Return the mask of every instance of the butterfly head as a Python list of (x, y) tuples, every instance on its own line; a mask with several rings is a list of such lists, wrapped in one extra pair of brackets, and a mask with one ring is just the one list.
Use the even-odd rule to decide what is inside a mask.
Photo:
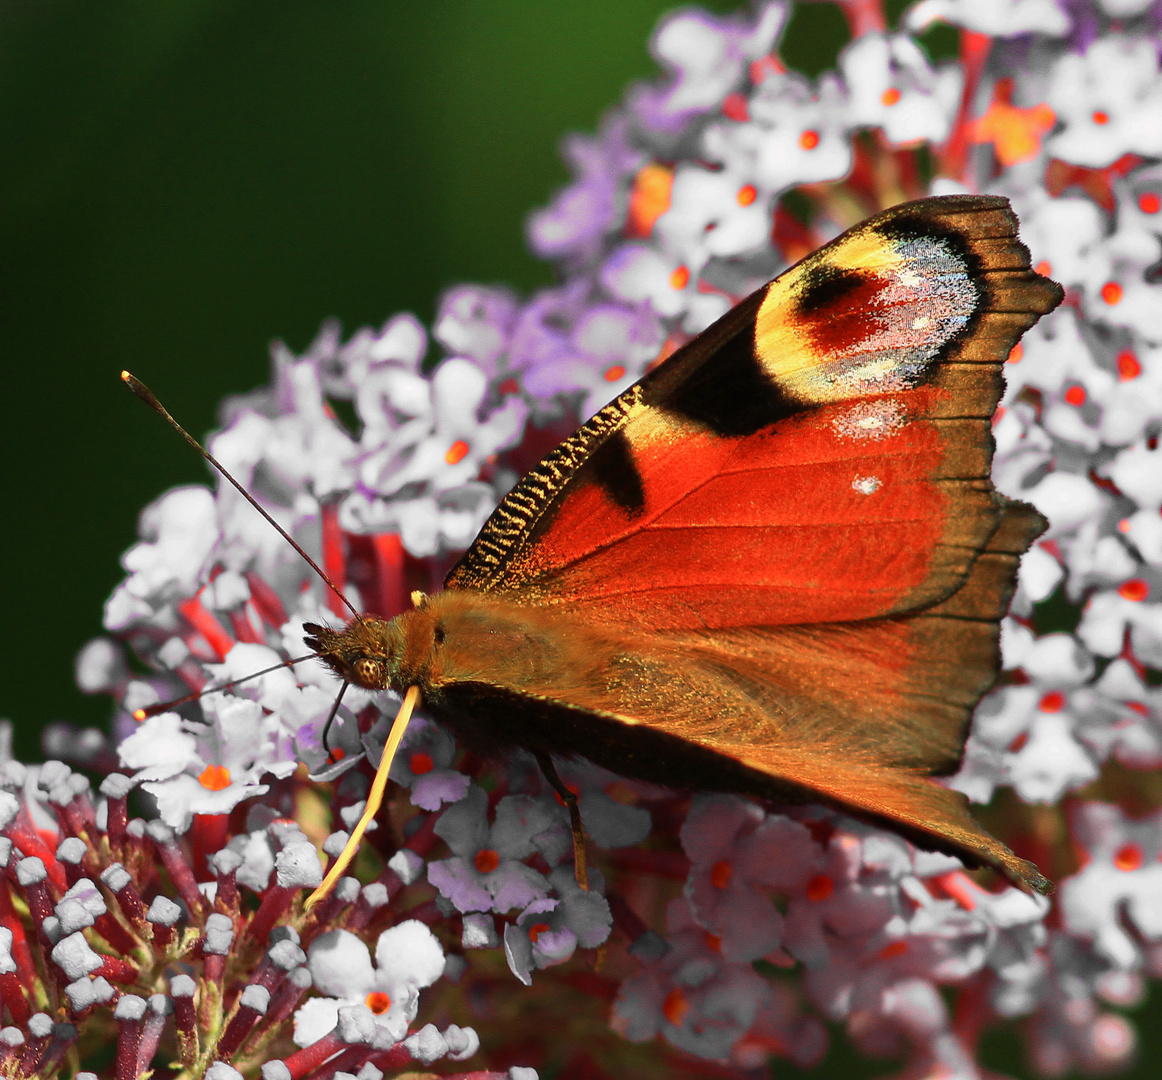
[(393, 689), (401, 693), (409, 686), (417, 683), (425, 687), (430, 680), (437, 650), (443, 636), (441, 627), (429, 611), (424, 597), (424, 605), (387, 621), (369, 614), (360, 616), (338, 630), (312, 623), (304, 623), (305, 642), (342, 680), (369, 690)]
[(370, 690), (382, 690), (397, 685), (402, 651), (402, 637), (394, 621), (383, 620), (373, 616), (360, 616), (338, 630), (312, 623), (304, 623), (305, 642), (331, 669), (345, 681)]

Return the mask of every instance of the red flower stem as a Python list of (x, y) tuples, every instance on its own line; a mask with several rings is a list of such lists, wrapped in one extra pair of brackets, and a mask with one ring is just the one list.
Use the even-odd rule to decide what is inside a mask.
[(141, 1016), (120, 1018), (117, 1049), (114, 1071), (116, 1080), (137, 1080), (137, 1067), (138, 1051), (142, 1030)]
[(217, 874), (218, 887), (215, 902), (216, 907), (228, 913), (236, 913), (239, 907), (239, 895), (235, 870), (231, 870)]
[(252, 1007), (245, 1005), (241, 1005), (223, 1033), (215, 1050), (215, 1055), (221, 1060), (229, 1060), (236, 1052), (253, 1029), (256, 1022), (263, 1014)]
[(153, 994), (149, 1000), (149, 1011), (144, 1022), (138, 1048), (136, 1068), (138, 1077), (143, 1075), (149, 1068), (157, 1052), (166, 1024), (168, 1014), (171, 1010), (169, 1000), (162, 994)]
[(147, 829), (152, 838), (164, 866), (175, 888), (191, 916), (196, 916), (202, 912), (204, 905), (193, 871), (172, 832), (167, 827), (155, 828), (160, 822), (151, 822)]
[(282, 1060), (293, 1080), (299, 1080), (337, 1054), (347, 1049), (349, 1045), (342, 1041), (335, 1032), (331, 1032), (313, 1044), (297, 1051), (286, 1058)]
[(963, 28), (960, 32), (960, 65), (964, 75), (964, 85), (957, 115), (948, 139), (937, 154), (940, 173), (955, 180), (964, 180), (968, 161), (969, 135), (973, 106), (987, 60), (992, 47), (992, 38)]
[(208, 863), (208, 857), (225, 846), (228, 838), (228, 814), (194, 814), (189, 837), (195, 861), (194, 869), (198, 877), (209, 878), (211, 873)]
[(50, 1017), (44, 1013), (38, 1013), (31, 1019), (17, 1022), (28, 1027), (29, 1037), (18, 1063), (18, 1075), (23, 1076), (37, 1075), (40, 1064), (50, 1043), (54, 1026)]
[(223, 981), (226, 956), (218, 954), (204, 954), (203, 967), (203, 980), (220, 986)]
[(138, 972), (135, 966), (123, 958), (111, 956), (104, 956), (104, 963), (93, 973), (94, 977), (102, 976), (112, 983), (131, 984), (136, 980)]
[(127, 799), (123, 797), (107, 799), (107, 821), (106, 832), (112, 849), (117, 852), (124, 842), (125, 830), (128, 823), (128, 816)]
[(297, 890), (292, 888), (275, 884), (268, 888), (264, 894), (259, 908), (247, 927), (247, 934), (256, 941), (265, 942), (276, 922), (287, 910)]
[(286, 1020), (297, 1007), (303, 995), (312, 986), (312, 979), (307, 967), (298, 967), (289, 972), (273, 992), (271, 1002), (266, 1015), (266, 1025), (272, 1029)]
[(25, 993), (24, 985), (16, 972), (7, 972), (0, 975), (0, 1000), (7, 1008), (15, 1023), (22, 1026), (27, 1023), (32, 1014)]
[(196, 984), (192, 978), (186, 975), (180, 975), (170, 981), (170, 997), (173, 1002), (175, 1024), (178, 1041), (179, 1055), (182, 1062), (188, 1065), (195, 1061), (199, 1052), (199, 1030), (194, 1000)]

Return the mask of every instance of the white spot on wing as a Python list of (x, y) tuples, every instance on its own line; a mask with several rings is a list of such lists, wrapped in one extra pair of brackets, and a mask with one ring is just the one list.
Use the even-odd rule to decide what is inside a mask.
[(882, 486), (882, 482), (877, 476), (862, 476), (858, 475), (853, 478), (852, 485), (853, 490), (864, 495), (871, 495)]
[(902, 426), (904, 422), (903, 411), (899, 403), (893, 400), (882, 400), (859, 403), (839, 414), (832, 422), (833, 429), (840, 438), (855, 439), (879, 439), (887, 436)]

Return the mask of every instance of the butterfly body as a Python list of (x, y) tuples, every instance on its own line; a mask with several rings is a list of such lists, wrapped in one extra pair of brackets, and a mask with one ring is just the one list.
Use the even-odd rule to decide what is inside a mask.
[(1004, 199), (953, 195), (894, 208), (847, 232), (747, 299), (598, 413), (540, 463), (502, 502), (439, 592), (390, 622), (365, 616), (339, 631), (308, 625), (310, 646), (344, 678), (370, 688), (418, 689), (428, 711), (468, 745), (490, 754), (518, 746), (543, 755), (583, 756), (619, 773), (677, 787), (726, 791), (780, 801), (818, 800), (891, 828), (923, 845), (996, 867), (1022, 887), (1046, 891), (1048, 881), (973, 821), (963, 797), (930, 779), (956, 771), (972, 710), (999, 673), (998, 628), (1014, 585), (1017, 560), (1045, 525), (1034, 509), (997, 494), (991, 483), (991, 419), (1002, 387), (1000, 367), (1022, 331), (1061, 300), (1060, 288), (1033, 272)]

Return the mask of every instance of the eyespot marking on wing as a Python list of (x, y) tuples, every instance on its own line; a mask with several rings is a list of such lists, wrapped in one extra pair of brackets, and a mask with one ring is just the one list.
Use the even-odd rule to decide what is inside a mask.
[(971, 274), (968, 255), (959, 249), (953, 237), (911, 231), (907, 226), (888, 223), (884, 227), (859, 229), (807, 260), (816, 264), (794, 268), (772, 284), (757, 314), (755, 347), (760, 369), (789, 395), (808, 405), (835, 402), (868, 394), (896, 392), (915, 386), (944, 348), (966, 330), (984, 295)]

